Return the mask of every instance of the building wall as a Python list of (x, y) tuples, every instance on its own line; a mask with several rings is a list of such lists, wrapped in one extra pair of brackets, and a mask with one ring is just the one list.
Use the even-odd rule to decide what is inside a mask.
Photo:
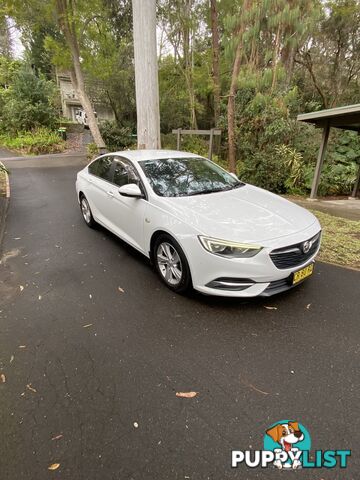
[[(64, 74), (57, 74), (57, 81), (60, 91), (62, 110), (63, 116), (71, 120), (76, 121), (75, 116), (75, 111), (82, 108), (81, 104), (72, 85), (70, 78)], [(115, 119), (113, 111), (108, 105), (100, 104), (96, 103), (94, 106), (99, 122), (106, 120), (110, 120), (111, 121)]]

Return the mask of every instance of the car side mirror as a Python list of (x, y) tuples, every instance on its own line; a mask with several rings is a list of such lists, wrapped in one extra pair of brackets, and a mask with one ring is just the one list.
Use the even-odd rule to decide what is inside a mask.
[(138, 198), (144, 198), (144, 196), (141, 190), (137, 184), (126, 184), (128, 185), (124, 185), (119, 188), (119, 194), (125, 197)]

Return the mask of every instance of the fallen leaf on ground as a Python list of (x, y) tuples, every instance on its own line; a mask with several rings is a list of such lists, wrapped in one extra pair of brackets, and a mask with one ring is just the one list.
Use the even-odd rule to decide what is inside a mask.
[(53, 471), (58, 469), (60, 466), (60, 464), (58, 463), (53, 463), (55, 464), (51, 464), (48, 468), (48, 470), (49, 470)]
[(18, 349), (19, 348), (23, 349), (26, 348), (26, 345), (19, 345)]
[(92, 299), (92, 295), (90, 294), (89, 293), (89, 298)]
[(11, 355), (10, 359), (10, 363), (12, 363), (14, 359), (14, 355)]
[(1, 383), (5, 383), (6, 382), (6, 378), (5, 374), (1, 374), (0, 377)]
[(42, 298), (41, 294), (40, 296), (39, 294), (38, 299), (41, 300)]
[(33, 393), (37, 393), (37, 390), (30, 385), (32, 384), (27, 384), (26, 386), (28, 390), (32, 391)]
[(19, 287), (21, 292), (24, 290), (24, 286), (20, 285)]
[(190, 391), (192, 392), (176, 392), (176, 396), (178, 397), (185, 398), (191, 398), (195, 397), (198, 393), (199, 392)]
[(306, 307), (309, 311), (311, 305), (311, 303), (307, 305)]
[(272, 310), (277, 310), (277, 307), (271, 306), (264, 306), (265, 309)]
[(83, 328), (87, 328), (93, 325), (92, 323), (90, 324), (83, 325)]
[(133, 424), (135, 428), (138, 428), (139, 426), (137, 422), (133, 422), (135, 423)]
[(58, 435), (52, 438), (51, 440), (53, 441), (61, 439), (63, 436), (61, 433), (60, 435)]
[(124, 290), (120, 287), (118, 287), (119, 292), (124, 293)]

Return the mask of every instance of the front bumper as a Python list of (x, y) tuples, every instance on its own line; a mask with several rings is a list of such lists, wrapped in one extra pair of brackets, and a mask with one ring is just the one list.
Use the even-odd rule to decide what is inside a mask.
[(320, 243), (313, 255), (307, 259), (303, 264), (299, 264), (291, 268), (277, 268), (270, 257), (270, 252), (277, 249), (305, 241), (319, 233), (320, 225), (316, 221), (312, 226), (294, 235), (283, 237), (267, 242), (266, 246), (255, 257), (243, 259), (229, 259), (215, 255), (205, 250), (197, 239), (188, 237), (182, 242), (186, 252), (192, 252), (188, 257), (194, 289), (204, 294), (228, 297), (243, 297), (270, 296), (295, 287), (301, 283), (292, 284), (292, 274), (313, 262), (320, 248)]

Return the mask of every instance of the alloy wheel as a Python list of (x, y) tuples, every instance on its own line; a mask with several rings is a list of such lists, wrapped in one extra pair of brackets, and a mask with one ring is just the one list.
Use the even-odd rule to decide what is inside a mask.
[(157, 261), (160, 273), (166, 282), (167, 283), (172, 286), (177, 286), (181, 282), (183, 274), (182, 265), (180, 257), (177, 251), (174, 246), (167, 242), (163, 242), (158, 245), (156, 255)]
[(90, 207), (86, 199), (87, 198), (82, 198), (81, 203), (81, 210), (85, 221), (88, 225), (91, 221), (91, 214)]

